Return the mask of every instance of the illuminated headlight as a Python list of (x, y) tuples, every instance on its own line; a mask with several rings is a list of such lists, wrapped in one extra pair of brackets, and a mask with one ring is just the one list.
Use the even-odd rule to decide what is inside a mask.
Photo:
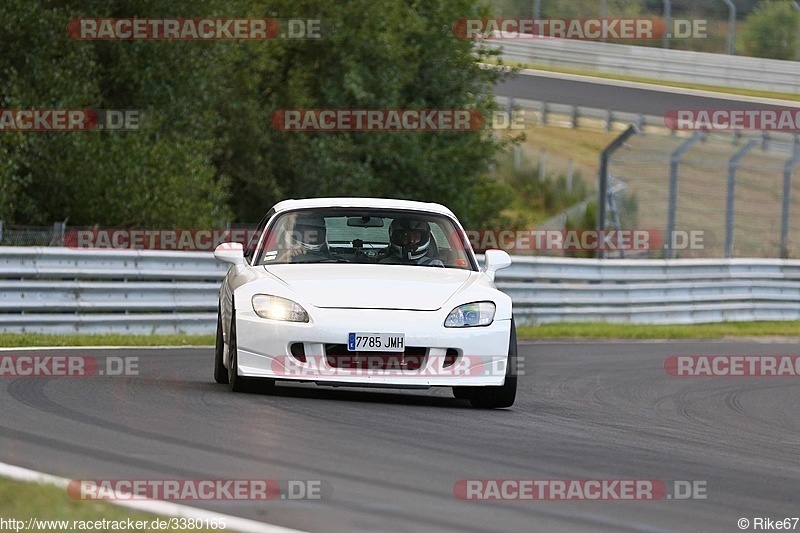
[(459, 306), (451, 311), (445, 321), (444, 326), (448, 328), (482, 326), (486, 326), (491, 324), (495, 314), (496, 308), (495, 304), (488, 302), (477, 302)]
[(258, 294), (252, 297), (252, 303), (255, 313), (262, 318), (281, 321), (300, 322), (309, 322), (309, 318), (307, 313), (304, 308), (295, 302), (288, 299), (268, 295)]

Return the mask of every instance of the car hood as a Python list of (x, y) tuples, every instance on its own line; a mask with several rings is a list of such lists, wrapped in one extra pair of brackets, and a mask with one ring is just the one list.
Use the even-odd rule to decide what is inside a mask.
[(392, 265), (326, 264), (317, 265), (275, 265), (268, 267), (267, 271), (282, 281), (303, 299), (316, 307), (325, 308), (386, 309), (433, 311), (440, 309), (470, 278), (471, 271), (436, 267)]

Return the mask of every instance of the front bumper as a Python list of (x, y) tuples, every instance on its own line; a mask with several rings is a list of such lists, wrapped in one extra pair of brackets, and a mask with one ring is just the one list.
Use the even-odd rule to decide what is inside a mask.
[[(504, 384), (511, 320), (496, 320), (490, 326), (470, 328), (443, 328), (446, 312), (313, 308), (308, 310), (313, 320), (309, 323), (291, 323), (263, 319), (251, 312), (237, 310), (238, 373), (242, 376), (343, 385), (409, 388), (437, 386), (498, 386)], [(337, 368), (329, 364), (326, 354), (326, 345), (347, 343), (348, 332), (401, 333), (405, 334), (405, 347), (424, 347), (426, 355), (422, 367), (412, 370), (391, 365), (387, 368)], [(292, 344), (302, 343), (305, 362), (292, 355)], [(458, 355), (454, 363), (447, 355), (449, 350)]]

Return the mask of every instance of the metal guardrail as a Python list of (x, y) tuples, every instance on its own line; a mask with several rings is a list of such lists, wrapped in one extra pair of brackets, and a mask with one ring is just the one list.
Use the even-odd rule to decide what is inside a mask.
[(507, 61), (536, 65), (568, 67), (624, 75), (709, 85), (713, 85), (792, 93), (797, 93), (800, 82), (800, 63), (796, 62), (646, 47), (561, 39), (535, 38), (533, 39), (497, 40), (489, 41), (491, 45), (503, 49), (502, 57)]
[(560, 322), (605, 322), (651, 324), (680, 324), (756, 320), (800, 320), (800, 261), (771, 259), (663, 260), (605, 260), (537, 257), (517, 257), (512, 265), (498, 276), (498, 287), (513, 298), (515, 315), (520, 323), (534, 324)]
[[(653, 133), (675, 135), (688, 138), (694, 131), (678, 131), (669, 129), (663, 116), (617, 111), (610, 109), (597, 108), (527, 99), (498, 96), (495, 99), (502, 108), (516, 108), (526, 113), (522, 116), (528, 124), (555, 125), (574, 129), (588, 127), (610, 131), (635, 124), (641, 134)], [(719, 135), (723, 134), (729, 138), (732, 145), (738, 145), (748, 140), (759, 139), (762, 151), (792, 156), (797, 133), (787, 131), (732, 131), (730, 132), (715, 132)]]
[[(566, 123), (573, 128), (577, 128), (588, 119), (603, 123), (604, 130), (609, 131), (616, 126), (622, 125), (626, 127), (632, 123), (637, 125), (638, 129), (642, 131), (647, 127), (659, 128), (668, 130), (663, 116), (616, 111), (611, 109), (604, 109), (526, 99), (497, 96), (495, 99), (501, 107), (512, 105), (521, 109), (535, 112), (536, 124), (562, 124)], [(553, 119), (554, 115), (557, 119)]]
[(205, 252), (170, 252), (142, 250), (102, 249), (75, 249), (59, 247), (0, 247), (0, 278), (12, 278), (25, 279), (30, 278), (65, 279), (78, 278), (86, 280), (97, 278), (105, 279), (136, 280), (219, 280), (227, 270), (226, 265), (215, 261), (212, 254)]
[[(515, 315), (520, 325), (565, 321), (598, 321), (649, 324), (688, 323), (751, 320), (800, 320), (800, 260), (599, 260), (541, 257), (515, 257), (512, 266), (498, 273), (497, 286), (513, 298)], [(50, 247), (1, 247), (0, 252), (0, 332), (167, 334), (171, 333), (212, 334), (215, 329), (218, 285), (228, 267), (206, 252), (162, 252), (131, 250), (74, 250)]]
[(228, 265), (215, 260), (209, 252), (168, 252), (137, 250), (86, 250), (52, 247), (0, 247), (0, 332), (83, 333), (100, 333), (163, 334), (174, 333), (207, 334), (215, 332), (217, 292)]

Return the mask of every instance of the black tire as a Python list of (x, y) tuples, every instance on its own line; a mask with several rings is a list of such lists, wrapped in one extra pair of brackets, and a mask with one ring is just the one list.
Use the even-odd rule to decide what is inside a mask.
[(231, 324), (229, 338), (229, 348), (230, 358), (228, 372), (228, 382), (230, 390), (234, 392), (250, 392), (254, 389), (252, 381), (244, 377), (238, 375), (238, 354), (236, 328), (236, 319), (235, 310), (232, 310)]
[(236, 326), (236, 318), (235, 309), (232, 309), (232, 314), (229, 344), (230, 358), (230, 364), (228, 370), (228, 382), (230, 390), (234, 392), (250, 393), (255, 392), (265, 392), (274, 387), (275, 381), (267, 379), (251, 378), (243, 377), (238, 374), (238, 356)]
[(472, 406), (476, 408), (488, 409), (505, 408), (510, 407), (514, 404), (517, 390), (517, 345), (515, 325), (512, 318), (511, 327), (507, 367), (505, 381), (502, 386), (479, 387), (470, 387), (470, 395), (469, 399)]
[(223, 359), (224, 343), (221, 319), (221, 312), (218, 307), (217, 329), (216, 334), (215, 351), (214, 378), (217, 384), (228, 384), (229, 382), (228, 370), (225, 368)]

